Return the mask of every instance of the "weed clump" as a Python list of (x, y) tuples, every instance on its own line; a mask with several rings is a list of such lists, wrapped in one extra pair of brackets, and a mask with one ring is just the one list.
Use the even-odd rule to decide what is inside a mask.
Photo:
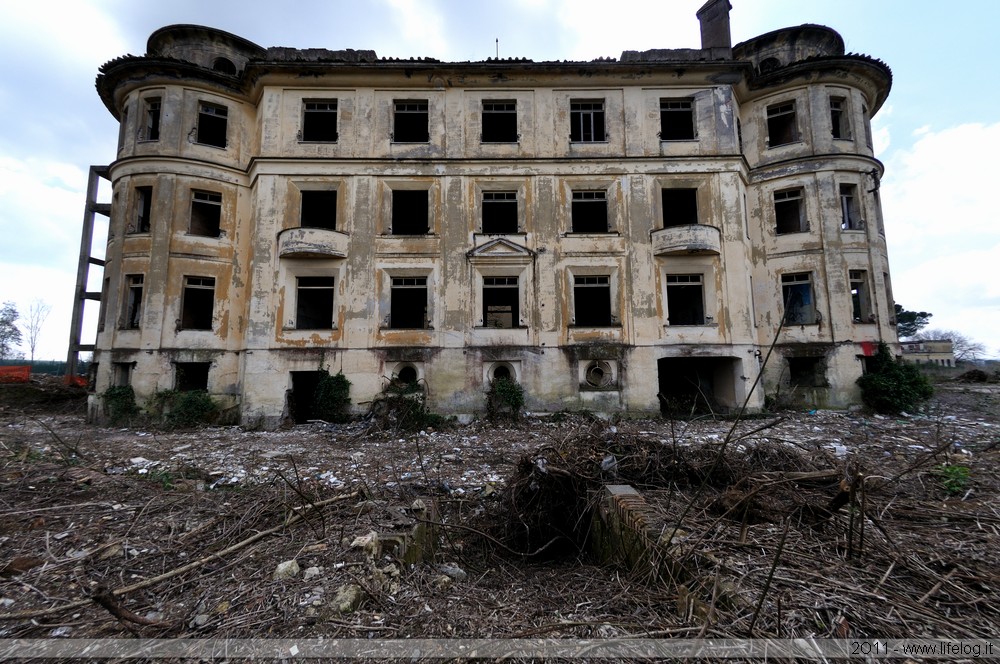
[(133, 388), (129, 385), (123, 386), (114, 386), (107, 389), (101, 396), (103, 401), (104, 411), (110, 424), (117, 425), (128, 422), (140, 412), (137, 404)]
[(878, 413), (891, 414), (914, 410), (918, 404), (933, 395), (933, 389), (926, 376), (922, 374), (916, 366), (904, 363), (893, 357), (886, 343), (879, 343), (878, 351), (873, 359), (869, 372), (861, 376), (857, 381), (861, 389), (863, 402)]
[(350, 391), (351, 383), (342, 372), (332, 375), (325, 369), (321, 369), (322, 375), (319, 380), (313, 396), (312, 412), (316, 418), (329, 422), (342, 423), (349, 420)]
[(156, 393), (153, 399), (157, 411), (163, 414), (164, 425), (168, 428), (190, 428), (212, 423), (219, 414), (219, 407), (206, 391), (202, 390), (185, 391), (169, 390)]
[(486, 394), (487, 415), (491, 419), (509, 418), (516, 421), (519, 417), (525, 402), (524, 389), (518, 382), (506, 377), (501, 377), (490, 382), (490, 387)]

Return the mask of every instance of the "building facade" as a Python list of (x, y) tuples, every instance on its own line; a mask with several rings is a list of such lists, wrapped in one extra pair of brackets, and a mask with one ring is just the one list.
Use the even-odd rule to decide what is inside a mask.
[(943, 367), (956, 367), (956, 362), (953, 350), (953, 341), (948, 339), (929, 340), (913, 340), (901, 342), (900, 347), (902, 353), (901, 357), (903, 361), (915, 364), (925, 364)]
[(731, 46), (727, 0), (711, 0), (699, 12), (703, 48), (623, 52), (620, 58), (581, 62), (535, 62), (519, 59), (467, 62), (379, 59), (373, 51), (265, 48), (213, 28), (175, 24), (152, 33), (145, 54), (105, 63), (96, 83), (101, 99), (122, 125), (117, 159), (103, 171), (113, 191), (92, 411), (99, 418), (100, 393), (115, 384), (131, 384), (141, 402), (162, 389), (203, 389), (242, 417), (269, 423), (308, 418), (310, 392), (322, 368), (349, 377), (354, 411), (363, 412), (391, 380), (418, 383), (435, 412), (472, 415), (483, 410), (490, 380), (507, 375), (524, 386), (528, 410), (654, 413), (668, 406), (760, 409), (766, 396), (835, 408), (857, 401), (864, 350), (879, 340), (896, 341), (887, 254), (878, 195), (882, 165), (873, 155), (870, 120), (888, 96), (892, 73), (882, 61), (846, 53), (837, 32), (815, 24), (783, 29)]

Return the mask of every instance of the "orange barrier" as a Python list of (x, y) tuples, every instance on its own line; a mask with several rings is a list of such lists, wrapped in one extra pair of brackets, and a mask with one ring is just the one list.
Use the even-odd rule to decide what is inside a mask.
[(26, 383), (30, 381), (30, 365), (18, 365), (16, 366), (0, 366), (0, 383)]
[(84, 376), (72, 375), (64, 376), (64, 384), (70, 386), (87, 387), (88, 383), (88, 379)]

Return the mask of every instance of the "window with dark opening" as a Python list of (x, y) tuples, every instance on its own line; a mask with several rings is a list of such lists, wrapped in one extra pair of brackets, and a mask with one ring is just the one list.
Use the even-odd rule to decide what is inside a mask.
[(612, 326), (610, 276), (575, 276), (574, 281), (574, 326)]
[(228, 109), (224, 106), (201, 102), (199, 109), (199, 114), (197, 132), (197, 143), (223, 148), (227, 146), (227, 123)]
[(394, 115), (393, 132), (391, 137), (393, 142), (402, 143), (425, 143), (429, 141), (429, 125), (428, 102), (424, 100), (396, 100), (394, 104)]
[(602, 142), (606, 140), (604, 102), (600, 100), (570, 101), (570, 113), (571, 129), (570, 140), (574, 142)]
[(852, 314), (854, 322), (865, 323), (875, 322), (872, 311), (867, 271), (863, 270), (849, 270), (849, 277), (852, 305)]
[(123, 149), (125, 141), (125, 135), (127, 130), (129, 111), (129, 109), (127, 105), (122, 108), (118, 139), (117, 150), (120, 151)]
[(122, 387), (131, 385), (132, 375), (134, 366), (134, 362), (114, 362), (112, 365), (112, 382), (114, 386)]
[(664, 141), (683, 140), (690, 140), (695, 138), (695, 128), (693, 102), (689, 99), (660, 99), (660, 120), (661, 124), (660, 139)]
[(334, 301), (334, 277), (297, 277), (296, 329), (331, 329), (333, 325)]
[(126, 290), (125, 288), (122, 316), (122, 327), (125, 329), (139, 329), (141, 324), (142, 305), (143, 299), (144, 275), (140, 274), (136, 275), (126, 275)]
[(423, 329), (428, 327), (427, 314), (427, 277), (392, 277), (389, 325), (391, 329)]
[(518, 232), (518, 212), (517, 193), (513, 191), (488, 191), (483, 193), (482, 200), (482, 232), (488, 234), (509, 234)]
[(218, 72), (230, 75), (235, 75), (237, 71), (235, 64), (227, 58), (223, 57), (218, 57), (214, 60), (213, 69)]
[(693, 325), (705, 325), (702, 274), (685, 274), (683, 275), (666, 275), (667, 289), (667, 323), (672, 326)]
[(846, 99), (842, 97), (830, 97), (830, 107), (832, 134), (832, 138), (837, 139), (851, 139), (848, 111), (847, 113)]
[(862, 105), (863, 124), (866, 144), (867, 147), (871, 148), (873, 144), (870, 120), (867, 107)]
[(181, 329), (196, 330), (211, 330), (214, 306), (214, 293), (215, 279), (207, 277), (196, 277), (190, 276), (184, 278), (184, 289), (182, 297)]
[(303, 227), (335, 230), (337, 223), (337, 190), (303, 190), (301, 194), (300, 226)]
[(803, 325), (816, 323), (816, 313), (814, 297), (811, 282), (811, 272), (785, 274), (781, 276), (783, 302), (785, 314), (784, 321), (786, 325)]
[(509, 367), (504, 364), (498, 364), (493, 367), (491, 376), (493, 381), (506, 380), (515, 380)]
[(518, 276), (489, 276), (483, 278), (483, 323), (485, 327), (498, 328), (510, 328), (519, 327), (518, 282)]
[(697, 188), (663, 188), (661, 192), (663, 215), (663, 224), (664, 228), (698, 223)]
[(516, 102), (512, 100), (483, 100), (482, 105), (482, 121), (481, 142), (486, 143), (516, 143), (518, 140)]
[(396, 379), (401, 383), (405, 385), (412, 385), (417, 383), (418, 377), (417, 369), (411, 365), (406, 365), (399, 369)]
[(161, 99), (158, 97), (154, 98), (147, 98), (145, 101), (145, 125), (142, 136), (142, 140), (155, 141), (159, 139), (160, 130), (161, 108)]
[(572, 222), (572, 233), (605, 233), (609, 231), (606, 191), (573, 191), (571, 212)]
[(204, 391), (208, 389), (208, 383), (209, 373), (211, 362), (177, 362), (175, 365), (175, 389), (178, 391)]
[(818, 357), (787, 357), (790, 385), (798, 387), (822, 387), (826, 385), (825, 366), (824, 358)]
[(768, 147), (774, 147), (798, 141), (795, 106), (794, 100), (767, 107)]
[(429, 233), (429, 209), (428, 204), (429, 194), (428, 190), (392, 190), (392, 214), (391, 231), (392, 235), (423, 235)]
[(776, 234), (782, 234), (804, 232), (809, 230), (804, 213), (802, 189), (794, 189), (774, 192), (774, 203), (776, 223)]
[(192, 191), (192, 201), (190, 225), (189, 232), (194, 235), (198, 235), (210, 237), (220, 237), (222, 199), (221, 194), (215, 192), (197, 191)]
[(839, 188), (842, 217), (842, 221), (841, 226), (842, 230), (864, 230), (865, 226), (865, 222), (861, 217), (860, 207), (857, 192), (857, 186), (850, 184), (841, 184)]
[(337, 100), (326, 100), (322, 101), (305, 101), (303, 109), (303, 122), (301, 136), (301, 141), (314, 142), (336, 142), (338, 139), (337, 122), (338, 104)]
[(135, 188), (136, 196), (136, 210), (135, 221), (133, 225), (129, 230), (135, 233), (146, 233), (150, 232), (151, 226), (151, 213), (153, 189), (151, 186), (141, 186)]

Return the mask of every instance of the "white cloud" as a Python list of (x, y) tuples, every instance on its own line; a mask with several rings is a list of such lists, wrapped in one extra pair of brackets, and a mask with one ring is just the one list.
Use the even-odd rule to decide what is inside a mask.
[(450, 47), (444, 32), (444, 18), (439, 8), (429, 3), (419, 3), (414, 0), (387, 0), (400, 38), (399, 48), (401, 52), (385, 54), (391, 57), (433, 57), (441, 59), (450, 59)]

